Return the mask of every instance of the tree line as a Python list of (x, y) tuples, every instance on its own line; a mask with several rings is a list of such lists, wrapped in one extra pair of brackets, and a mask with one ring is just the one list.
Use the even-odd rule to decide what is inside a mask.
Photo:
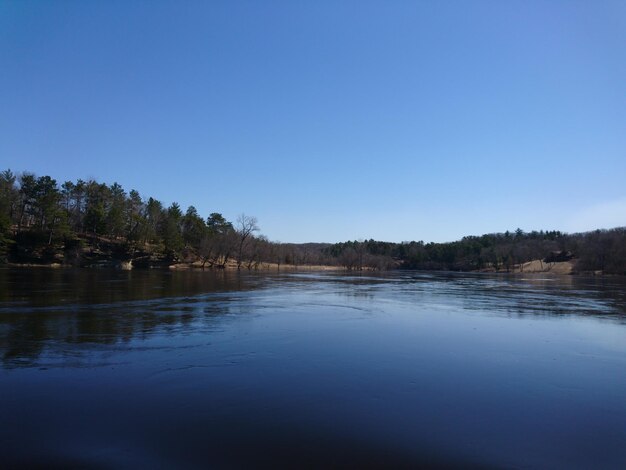
[(177, 262), (197, 262), (203, 267), (223, 268), (230, 264), (251, 269), (263, 261), (280, 263), (287, 259), (293, 263), (300, 261), (299, 250), (268, 241), (265, 237), (257, 234), (259, 228), (257, 218), (241, 214), (233, 223), (218, 212), (211, 213), (207, 218), (202, 217), (193, 205), (184, 210), (175, 202), (168, 206), (153, 197), (142, 198), (136, 190), (126, 191), (117, 183), (109, 185), (92, 180), (66, 181), (60, 185), (51, 176), (40, 176), (27, 172), (17, 175), (6, 169), (0, 175), (0, 258), (19, 262), (55, 262), (79, 264), (83, 261), (106, 260), (112, 257), (152, 264), (171, 264)]
[(242, 214), (232, 223), (217, 211), (203, 218), (193, 205), (184, 210), (175, 202), (167, 206), (153, 197), (144, 198), (135, 190), (126, 191), (117, 182), (109, 185), (92, 180), (66, 181), (60, 185), (51, 176), (40, 176), (27, 172), (16, 175), (8, 169), (0, 173), (0, 260), (17, 262), (57, 262), (65, 264), (88, 265), (106, 263), (112, 259), (132, 261), (137, 266), (169, 265), (178, 262), (194, 263), (204, 268), (223, 268), (229, 265), (249, 269), (258, 268), (263, 262), (278, 265), (335, 265), (350, 270), (403, 268), (407, 269), (472, 271), (488, 269), (505, 272), (532, 260), (550, 263), (560, 257), (575, 258), (579, 271), (601, 271), (607, 273), (626, 274), (626, 227), (575, 234), (568, 234), (558, 231), (515, 231), (466, 237), (451, 243), (426, 243), (419, 241), (396, 243), (371, 240), (351, 241), (333, 244), (317, 243), (294, 244), (273, 242), (260, 234), (257, 218)]
[(569, 234), (558, 231), (537, 231), (525, 232), (521, 229), (479, 236), (467, 236), (458, 241), (446, 243), (426, 243), (419, 241), (396, 243), (382, 242), (373, 240), (351, 241), (332, 245), (325, 250), (348, 269), (357, 270), (374, 268), (379, 269), (398, 267), (410, 269), (429, 270), (477, 271), (487, 269), (508, 272), (533, 260), (548, 264), (556, 261), (575, 260), (577, 271), (601, 271), (608, 274), (626, 274), (626, 227), (607, 230), (597, 230), (585, 233)]

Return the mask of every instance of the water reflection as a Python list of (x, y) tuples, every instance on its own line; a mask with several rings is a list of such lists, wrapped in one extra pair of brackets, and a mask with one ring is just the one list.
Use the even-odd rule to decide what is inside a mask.
[(50, 364), (54, 356), (71, 357), (75, 365), (79, 357), (89, 353), (89, 348), (76, 348), (71, 345), (113, 345), (156, 335), (176, 335), (191, 331), (206, 332), (222, 317), (236, 310), (259, 311), (268, 306), (262, 303), (247, 305), (244, 294), (261, 290), (270, 291), (276, 307), (285, 299), (292, 300), (287, 293), (306, 291), (318, 300), (307, 304), (308, 308), (340, 307), (347, 302), (350, 308), (382, 312), (390, 301), (397, 307), (403, 303), (422, 309), (461, 310), (480, 315), (502, 315), (516, 317), (592, 316), (621, 323), (626, 323), (626, 286), (622, 278), (602, 278), (526, 276), (494, 276), (441, 273), (396, 273), (357, 276), (332, 273), (315, 274), (253, 275), (219, 271), (197, 272), (76, 270), (38, 269), (2, 269), (0, 273), (0, 353), (5, 367), (34, 366), (44, 354)]
[(553, 317), (585, 315), (609, 319), (623, 323), (626, 317), (626, 280), (620, 277), (604, 278), (568, 276), (547, 277), (540, 275), (534, 277), (530, 275), (521, 276), (509, 275), (458, 274), (442, 273), (437, 275), (423, 274), (410, 275), (408, 283), (406, 277), (399, 281), (396, 291), (401, 297), (418, 298), (424, 302), (444, 303), (453, 307), (461, 307), (466, 310), (489, 315), (522, 316), (542, 316)]
[[(222, 272), (215, 273), (147, 271), (128, 272), (89, 270), (24, 269), (20, 270), (0, 270), (1, 299), (0, 308), (0, 350), (5, 367), (40, 365), (38, 359), (46, 352), (49, 365), (68, 357), (76, 366), (81, 358), (96, 350), (98, 345), (112, 345), (129, 342), (134, 339), (145, 339), (154, 334), (174, 335), (192, 329), (200, 318), (205, 325), (211, 318), (229, 313), (234, 296), (245, 290), (239, 276)], [(255, 288), (261, 279), (245, 283), (247, 289)], [(92, 345), (79, 349), (78, 345)]]
[(622, 400), (626, 392), (626, 302), (623, 278), (539, 277), (407, 272), (345, 276), (339, 273), (275, 274), (193, 272), (0, 269), (0, 353), (2, 357), (0, 415), (0, 454), (6, 467), (142, 468), (295, 466), (300, 467), (365, 467), (626, 468), (626, 413)]

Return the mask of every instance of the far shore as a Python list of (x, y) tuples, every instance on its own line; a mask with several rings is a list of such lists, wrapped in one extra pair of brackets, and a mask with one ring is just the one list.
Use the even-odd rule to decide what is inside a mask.
[(10, 263), (0, 264), (0, 267), (25, 268), (44, 268), (63, 269), (67, 268), (90, 269), (111, 269), (128, 270), (137, 269), (141, 270), (148, 269), (160, 269), (180, 271), (185, 270), (214, 271), (322, 271), (347, 271), (344, 267), (340, 266), (326, 265), (299, 265), (268, 263), (264, 262), (250, 268), (246, 265), (242, 265), (239, 269), (235, 263), (229, 263), (223, 267), (213, 267), (207, 266), (203, 267), (201, 263), (197, 262), (191, 263), (177, 263), (166, 266), (143, 267), (137, 268), (133, 267), (131, 262), (113, 262), (107, 265), (91, 266), (77, 266), (69, 264), (56, 263)]
[[(223, 271), (276, 272), (287, 271), (296, 272), (300, 271), (321, 272), (372, 272), (377, 270), (369, 267), (364, 267), (360, 270), (350, 270), (343, 266), (331, 265), (310, 265), (302, 264), (298, 265), (263, 262), (256, 265), (243, 264), (238, 269), (236, 261), (229, 262), (226, 266), (212, 267), (207, 265), (203, 267), (201, 262), (185, 263), (173, 263), (175, 264), (149, 267), (133, 267), (132, 262), (112, 260), (110, 264), (95, 266), (80, 267), (80, 269), (116, 269), (120, 270), (145, 269), (168, 269), (174, 271)], [(578, 271), (576, 267), (577, 263), (575, 259), (569, 261), (557, 262), (547, 262), (540, 260), (535, 260), (520, 264), (514, 265), (508, 268), (504, 267), (497, 270), (491, 267), (465, 272), (503, 274), (529, 274), (572, 275), (606, 275), (600, 271)], [(55, 262), (56, 263), (5, 263), (5, 267), (28, 268), (51, 268), (56, 269), (77, 268), (77, 266)], [(388, 271), (402, 270), (402, 268), (397, 268)], [(416, 270), (418, 271), (429, 272), (429, 270)]]
[(304, 270), (309, 271), (345, 271), (345, 268), (341, 266), (325, 265), (301, 265), (283, 264), (262, 262), (257, 265), (249, 267), (245, 263), (239, 269), (235, 263), (229, 263), (225, 266), (220, 268), (205, 266), (204, 269), (200, 262), (196, 262), (192, 263), (178, 263), (170, 265), (168, 269), (175, 270), (203, 270), (207, 271), (214, 270), (226, 270), (230, 271), (234, 270), (249, 271), (279, 271), (283, 270), (294, 271), (300, 271)]

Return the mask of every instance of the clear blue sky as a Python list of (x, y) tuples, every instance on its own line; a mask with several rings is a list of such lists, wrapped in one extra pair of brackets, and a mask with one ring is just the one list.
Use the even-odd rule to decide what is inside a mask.
[(518, 228), (575, 231), (626, 224), (626, 1), (602, 1), (378, 1), (193, 2), (125, 1), (1, 1), (0, 6), (0, 167), (51, 175), (59, 181), (92, 178), (108, 183), (116, 182), (167, 203), (194, 204), (203, 216), (217, 210), (233, 221), (240, 212), (256, 216), (265, 235), (274, 240), (293, 242), (359, 239), (446, 241), (465, 236)]

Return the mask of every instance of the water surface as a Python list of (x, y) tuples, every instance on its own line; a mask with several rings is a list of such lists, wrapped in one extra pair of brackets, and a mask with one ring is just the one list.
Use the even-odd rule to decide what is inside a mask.
[(334, 273), (268, 274), (263, 273), (0, 269), (0, 456), (10, 466), (129, 468), (221, 468), (279, 465), (306, 467), (350, 466), (540, 468), (626, 468), (626, 285), (623, 278), (604, 278), (398, 273), (354, 276)]

